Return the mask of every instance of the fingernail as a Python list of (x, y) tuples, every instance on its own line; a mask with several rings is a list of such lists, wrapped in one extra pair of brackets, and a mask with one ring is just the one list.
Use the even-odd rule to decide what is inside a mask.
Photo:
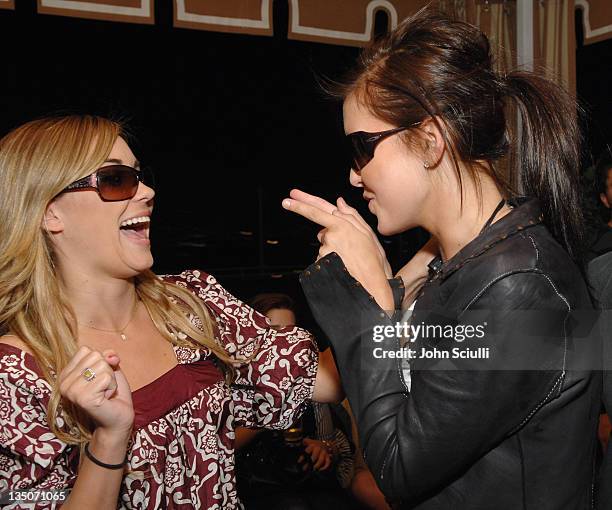
[(291, 201), (289, 199), (285, 199), (284, 201), (283, 199), (282, 206), (285, 208), (290, 208), (291, 204)]

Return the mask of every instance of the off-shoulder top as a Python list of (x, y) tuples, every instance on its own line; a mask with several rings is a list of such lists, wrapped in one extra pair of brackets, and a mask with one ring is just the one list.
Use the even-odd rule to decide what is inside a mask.
[[(234, 430), (236, 426), (285, 429), (301, 414), (307, 401), (312, 396), (318, 361), (318, 353), (310, 333), (298, 328), (277, 331), (269, 327), (265, 317), (244, 304), (225, 290), (211, 275), (195, 270), (160, 278), (186, 288), (204, 301), (216, 321), (217, 340), (234, 359), (241, 360), (254, 356), (251, 361), (241, 366), (233, 385), (227, 385), (210, 350), (173, 347), (179, 364), (152, 382), (133, 392), (135, 419), (133, 435), (128, 448), (128, 473), (122, 481), (118, 509), (242, 509), (236, 490), (234, 467)], [(52, 387), (44, 380), (33, 356), (15, 347), (0, 343), (0, 500), (12, 489), (65, 489), (73, 486), (78, 472), (79, 448), (60, 441), (51, 431), (45, 414)], [(12, 503), (3, 508), (10, 510), (25, 508), (59, 508), (62, 503), (40, 502), (35, 504)]]

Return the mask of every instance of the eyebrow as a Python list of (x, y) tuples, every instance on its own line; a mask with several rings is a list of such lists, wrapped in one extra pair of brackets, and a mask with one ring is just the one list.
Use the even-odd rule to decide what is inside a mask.
[[(125, 164), (121, 159), (111, 158), (107, 158), (104, 163), (111, 163), (120, 165), (124, 165)], [(138, 169), (140, 169), (140, 162), (136, 159), (135, 162), (133, 166), (133, 168)]]

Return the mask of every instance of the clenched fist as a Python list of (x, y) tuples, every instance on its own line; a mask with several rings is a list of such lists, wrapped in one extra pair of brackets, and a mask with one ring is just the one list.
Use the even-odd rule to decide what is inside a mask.
[(134, 419), (134, 412), (130, 387), (119, 366), (120, 359), (114, 351), (108, 350), (101, 352), (82, 346), (73, 357), (59, 375), (59, 389), (62, 397), (75, 404), (88, 414), (100, 428), (121, 433), (130, 432)]

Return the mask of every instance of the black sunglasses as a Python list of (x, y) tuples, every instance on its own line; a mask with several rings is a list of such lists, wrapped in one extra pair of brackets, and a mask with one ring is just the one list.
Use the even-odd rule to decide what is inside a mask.
[(407, 127), (400, 127), (380, 132), (373, 133), (361, 131), (351, 133), (345, 136), (348, 154), (352, 167), (355, 171), (359, 171), (369, 163), (373, 159), (376, 146), (385, 139), (395, 134), (413, 127), (421, 123), (419, 121)]
[(152, 171), (146, 167), (140, 170), (124, 165), (111, 165), (100, 168), (91, 174), (76, 181), (65, 188), (62, 192), (89, 190), (96, 190), (103, 201), (119, 201), (131, 199), (135, 196), (140, 182), (150, 187), (154, 187), (154, 181)]

